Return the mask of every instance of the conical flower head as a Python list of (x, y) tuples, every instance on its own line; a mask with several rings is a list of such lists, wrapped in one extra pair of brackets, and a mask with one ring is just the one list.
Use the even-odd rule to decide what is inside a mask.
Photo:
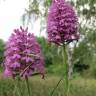
[(49, 41), (53, 42), (57, 44), (61, 44), (65, 42), (72, 42), (73, 40), (77, 40), (79, 39), (78, 24), (78, 19), (76, 14), (73, 8), (69, 3), (64, 1), (65, 0), (53, 0), (53, 1), (49, 9), (48, 14), (47, 23), (47, 27), (48, 37)]
[(6, 76), (12, 76), (13, 78), (17, 76), (24, 77), (24, 79), (27, 75), (27, 77), (32, 75), (37, 72), (38, 73), (42, 74), (43, 76), (44, 72), (44, 61), (43, 56), (42, 56), (40, 47), (36, 40), (35, 36), (33, 34), (29, 33), (28, 33), (27, 29), (24, 30), (21, 26), (20, 29), (15, 29), (13, 33), (10, 37), (7, 43), (6, 42), (5, 53), (5, 72), (4, 72)]

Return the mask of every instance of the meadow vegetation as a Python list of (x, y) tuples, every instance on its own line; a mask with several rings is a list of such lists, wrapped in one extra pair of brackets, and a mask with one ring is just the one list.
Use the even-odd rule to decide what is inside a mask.
[[(60, 76), (47, 75), (45, 79), (41, 79), (40, 77), (34, 76), (31, 78), (30, 79), (30, 84), (31, 96), (50, 96), (51, 93), (53, 89), (56, 85), (58, 81), (60, 78)], [(70, 89), (70, 96), (96, 96), (96, 80), (94, 79), (88, 79), (79, 77), (77, 78), (78, 77), (74, 78), (75, 79), (71, 80)], [(28, 94), (25, 82), (24, 81), (18, 84), (18, 82), (16, 81), (11, 80), (13, 79), (5, 79), (3, 76), (2, 79), (0, 75), (0, 96), (19, 96), (19, 93), (18, 93), (21, 89), (22, 96), (28, 96)], [(53, 96), (64, 96), (64, 81), (62, 80), (60, 84), (56, 90)], [(18, 89), (20, 90), (16, 89), (16, 85), (19, 86), (20, 89)]]

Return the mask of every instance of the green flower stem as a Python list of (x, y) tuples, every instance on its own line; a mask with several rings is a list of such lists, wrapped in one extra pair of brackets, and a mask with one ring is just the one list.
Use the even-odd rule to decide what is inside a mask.
[(21, 82), (20, 77), (16, 78), (18, 79), (17, 84), (18, 82), (18, 87), (20, 94), (20, 96), (23, 96), (21, 88)]
[(68, 60), (66, 49), (66, 44), (63, 44), (63, 59), (65, 67), (65, 89), (66, 95), (64, 96), (69, 96), (69, 79), (68, 76), (69, 78), (68, 73), (68, 68), (69, 70), (68, 65), (67, 59)]
[(65, 66), (65, 73), (64, 73), (62, 77), (61, 75), (61, 77), (57, 84), (51, 93), (50, 96), (53, 96), (54, 93), (57, 88), (62, 80), (64, 79), (64, 75), (65, 77), (65, 92), (66, 92), (65, 96), (69, 96), (69, 84), (68, 71), (68, 63), (67, 62), (68, 58), (66, 50), (66, 46), (67, 45), (63, 44), (63, 63)]
[(30, 90), (28, 77), (26, 77), (26, 83), (28, 91), (28, 96), (32, 96), (30, 94)]

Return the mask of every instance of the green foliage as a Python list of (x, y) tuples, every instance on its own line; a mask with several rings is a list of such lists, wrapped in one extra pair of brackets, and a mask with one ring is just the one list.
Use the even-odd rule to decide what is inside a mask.
[(1, 38), (0, 40), (0, 65), (3, 61), (4, 57), (4, 46), (5, 44), (3, 40)]
[[(88, 32), (82, 40), (82, 42), (81, 40), (79, 44), (76, 44), (78, 45), (74, 48), (73, 57), (73, 61), (75, 65), (78, 64), (76, 65), (81, 65), (84, 69), (84, 67), (85, 65), (90, 67), (88, 69), (87, 72), (88, 73), (87, 75), (89, 75), (88, 77), (93, 77), (91, 76), (96, 77), (96, 65), (95, 67), (96, 63), (96, 59), (95, 61), (96, 55), (95, 56), (96, 52), (96, 37), (95, 39), (96, 35), (96, 31), (95, 31), (91, 29), (92, 30), (87, 30), (87, 32)], [(84, 66), (82, 66), (83, 64)], [(85, 71), (83, 72), (86, 72), (86, 71)], [(86, 77), (86, 74), (86, 73), (85, 74)], [(81, 69), (82, 71), (82, 68)]]
[[(59, 47), (53, 44), (51, 44), (43, 37), (37, 37), (37, 39), (39, 43), (41, 46), (42, 51), (44, 55), (45, 59), (46, 66), (48, 66), (54, 64), (60, 64), (61, 60), (62, 60), (62, 56), (61, 56), (58, 54), (62, 53), (61, 47)], [(61, 55), (62, 55), (63, 54), (61, 54)]]
[(45, 66), (48, 66), (52, 64), (52, 56), (51, 51), (52, 49), (49, 45), (47, 41), (47, 40), (44, 39), (44, 37), (37, 37), (37, 39), (39, 43), (41, 46), (42, 51), (44, 55), (45, 62)]

